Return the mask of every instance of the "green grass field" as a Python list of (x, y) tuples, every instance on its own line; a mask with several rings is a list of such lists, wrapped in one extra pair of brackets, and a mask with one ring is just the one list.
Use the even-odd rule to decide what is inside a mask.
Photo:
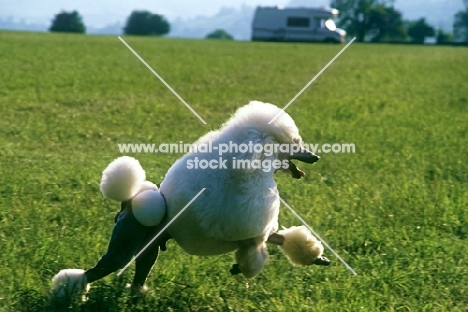
[[(299, 181), (282, 174), (276, 176), (280, 194), (359, 274), (355, 277), (327, 250), (324, 254), (334, 262), (330, 267), (293, 267), (276, 247), (270, 246), (270, 262), (259, 276), (252, 280), (230, 275), (229, 269), (234, 260), (232, 255), (202, 258), (187, 255), (173, 242), (168, 243), (168, 252), (162, 253), (148, 280), (149, 291), (144, 298), (132, 298), (124, 285), (132, 280), (133, 266), (118, 278), (115, 274), (93, 284), (87, 302), (75, 302), (66, 309), (77, 311), (466, 311), (468, 304), (468, 84), (468, 49), (449, 47), (352, 44), (324, 74), (287, 109), (295, 120), (306, 143), (355, 143), (356, 154), (323, 154), (316, 165), (300, 165), (308, 177)], [(0, 311), (63, 311), (65, 307), (49, 302), (49, 281), (61, 268), (91, 268), (106, 250), (118, 205), (102, 197), (99, 186), (102, 171), (111, 160), (120, 156), (117, 143), (153, 143), (192, 142), (211, 129), (215, 129), (239, 107), (254, 99), (283, 106), (341, 49), (343, 45), (261, 43), (125, 37), (126, 41), (209, 123), (204, 125), (115, 37), (0, 32), (0, 260)], [(179, 154), (131, 154), (140, 160), (150, 180), (159, 183)], [(280, 215), (280, 226), (300, 225), (299, 221), (284, 206)]]

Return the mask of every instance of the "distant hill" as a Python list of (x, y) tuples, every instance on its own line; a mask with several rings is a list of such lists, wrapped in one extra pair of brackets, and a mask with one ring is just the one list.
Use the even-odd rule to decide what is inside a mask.
[(114, 35), (119, 35), (123, 34), (123, 30), (124, 26), (122, 23), (118, 22), (111, 24), (105, 26), (101, 28), (88, 27), (87, 29), (87, 33), (90, 34)]
[(222, 8), (215, 16), (198, 16), (194, 18), (185, 20), (181, 19), (170, 21), (171, 25), (170, 37), (204, 38), (208, 34), (214, 30), (220, 28), (226, 30), (229, 34), (233, 35), (236, 40), (250, 40), (251, 35), (251, 25), (255, 8), (243, 5), (240, 9), (230, 8)]
[(453, 21), (455, 13), (464, 9), (462, 0), (417, 0), (409, 1), (397, 0), (395, 4), (396, 9), (400, 10), (403, 14), (404, 19), (414, 20), (422, 17), (426, 17), (426, 20), (433, 26), (437, 28), (442, 28), (447, 31), (452, 32), (453, 30)]
[(288, 5), (290, 7), (312, 7), (329, 6), (330, 2), (331, 1), (325, 0), (291, 0)]
[[(50, 25), (43, 24), (39, 23), (28, 23), (23, 20), (16, 20), (12, 17), (9, 17), (5, 19), (0, 19), (0, 29), (11, 30), (25, 31), (42, 32), (48, 32)], [(86, 33), (89, 34), (115, 35), (119, 35), (123, 33), (123, 25), (119, 22), (99, 28), (94, 27), (90, 26), (86, 26)]]
[(39, 23), (28, 23), (23, 20), (18, 20), (11, 16), (1, 19), (0, 17), (0, 29), (16, 30), (27, 31), (44, 32), (48, 31), (49, 26)]

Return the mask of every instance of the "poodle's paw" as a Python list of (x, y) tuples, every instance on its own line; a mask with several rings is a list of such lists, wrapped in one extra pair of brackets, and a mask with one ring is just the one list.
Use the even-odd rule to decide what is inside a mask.
[(86, 295), (90, 288), (90, 285), (87, 281), (86, 275), (84, 270), (78, 269), (66, 269), (60, 271), (52, 280), (52, 285), (51, 294), (53, 299), (71, 299), (76, 298), (80, 296), (82, 301), (86, 301), (87, 299)]
[(281, 230), (277, 233), (284, 236), (284, 242), (279, 247), (293, 265), (299, 265), (306, 266), (315, 264), (318, 265), (329, 265), (331, 261), (322, 256), (323, 251), (323, 247), (321, 242), (311, 234), (309, 230), (304, 226), (295, 226)]
[(242, 272), (240, 268), (239, 264), (233, 264), (230, 270), (231, 275), (237, 275), (241, 273), (242, 273)]
[(320, 265), (327, 266), (331, 264), (331, 261), (327, 258), (323, 256), (322, 256), (318, 258), (314, 261), (315, 266), (316, 265)]

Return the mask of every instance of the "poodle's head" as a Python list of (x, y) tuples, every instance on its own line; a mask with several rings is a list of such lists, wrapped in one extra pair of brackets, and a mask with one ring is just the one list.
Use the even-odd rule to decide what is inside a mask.
[(279, 170), (290, 173), (294, 178), (299, 179), (306, 175), (290, 160), (295, 159), (307, 163), (312, 164), (318, 161), (320, 157), (301, 146), (302, 140), (297, 127), (290, 115), (283, 110), (272, 104), (255, 101), (251, 101), (250, 103), (238, 109), (234, 115), (223, 125), (223, 128), (233, 128), (242, 133), (247, 134), (251, 138), (256, 136), (264, 146), (269, 146), (269, 150), (274, 151), (274, 158), (287, 162), (288, 166)]
[(277, 143), (294, 143), (301, 144), (302, 140), (299, 134), (299, 131), (294, 121), (289, 114), (272, 104), (255, 101), (251, 101), (250, 103), (238, 109), (232, 117), (224, 125), (223, 127), (252, 130), (257, 130), (262, 132), (267, 135), (271, 136)]

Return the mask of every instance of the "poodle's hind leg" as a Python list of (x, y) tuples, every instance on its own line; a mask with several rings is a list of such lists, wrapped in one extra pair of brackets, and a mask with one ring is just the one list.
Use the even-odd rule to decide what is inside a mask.
[(132, 293), (137, 294), (146, 292), (147, 288), (145, 285), (146, 280), (152, 268), (156, 262), (158, 257), (159, 251), (166, 251), (166, 243), (171, 237), (165, 232), (161, 233), (159, 237), (148, 246), (148, 244), (159, 232), (159, 226), (156, 230), (151, 232), (147, 237), (140, 247), (140, 251), (141, 249), (146, 248), (135, 260), (135, 273), (133, 281), (131, 287)]
[(152, 228), (143, 226), (136, 220), (131, 212), (130, 202), (127, 202), (127, 206), (119, 212), (115, 225), (113, 229), (107, 252), (94, 267), (86, 271), (85, 273), (88, 283), (91, 283), (104, 277), (122, 268), (131, 261), (132, 257), (137, 251), (139, 247)]
[(89, 288), (89, 284), (106, 276), (125, 266), (131, 259), (147, 234), (152, 229), (139, 224), (132, 215), (131, 210), (130, 202), (122, 202), (122, 209), (116, 217), (116, 223), (113, 229), (107, 252), (94, 267), (86, 271), (77, 269), (68, 269), (60, 271), (53, 279), (52, 284), (52, 293), (54, 298), (70, 298), (75, 296), (80, 293), (85, 295)]
[(261, 239), (250, 239), (250, 240), (241, 241), (239, 249), (235, 253), (235, 258), (237, 263), (232, 266), (231, 273), (234, 274), (242, 273), (246, 278), (252, 278), (259, 274), (263, 270), (264, 266), (268, 259), (268, 254), (267, 250), (266, 245)]
[(145, 284), (147, 277), (157, 260), (159, 252), (159, 246), (150, 246), (141, 254), (135, 259), (135, 274), (131, 286), (131, 290), (132, 294), (141, 294), (146, 292), (147, 288)]

